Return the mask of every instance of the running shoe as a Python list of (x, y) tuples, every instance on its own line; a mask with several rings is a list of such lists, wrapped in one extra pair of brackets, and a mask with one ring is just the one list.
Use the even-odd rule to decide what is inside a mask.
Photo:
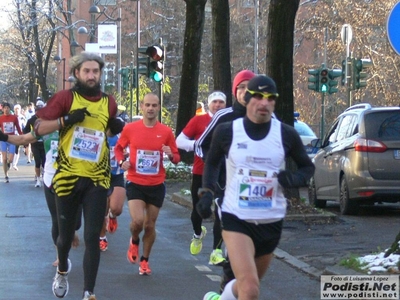
[(36, 180), (35, 187), (37, 188), (41, 187), (41, 182), (39, 178)]
[(15, 165), (13, 165), (13, 169), (17, 171), (19, 170), (17, 166)]
[(203, 298), (203, 300), (219, 300), (221, 296), (215, 292), (209, 292), (205, 294)]
[(111, 217), (111, 209), (109, 212), (107, 225), (106, 228), (107, 231), (112, 234), (113, 233), (117, 230), (118, 226), (118, 222), (116, 217)]
[(197, 255), (201, 252), (202, 248), (202, 241), (206, 235), (207, 233), (206, 227), (204, 226), (201, 227), (202, 231), (199, 237), (193, 236), (190, 246), (190, 253), (193, 255)]
[(104, 252), (105, 251), (108, 249), (108, 242), (106, 238), (100, 238), (99, 244), (100, 250)]
[(137, 244), (132, 244), (132, 238), (130, 238), (129, 247), (127, 253), (127, 258), (130, 263), (134, 264), (138, 262), (139, 256), (139, 245)]
[(217, 249), (213, 250), (210, 256), (209, 265), (221, 266), (226, 260), (224, 257), (221, 249)]
[(96, 298), (94, 294), (88, 291), (85, 291), (83, 297), (83, 299), (81, 300), (96, 300)]
[(68, 258), (68, 271), (66, 272), (59, 272), (58, 270), (58, 266), (57, 269), (56, 274), (53, 281), (52, 290), (54, 295), (59, 298), (64, 298), (67, 294), (69, 289), (68, 276), (69, 273), (72, 267), (71, 261)]
[(139, 275), (151, 275), (151, 269), (150, 269), (148, 261), (144, 260), (140, 262), (139, 273)]
[(7, 175), (5, 178), (5, 183), (9, 183), (9, 177)]

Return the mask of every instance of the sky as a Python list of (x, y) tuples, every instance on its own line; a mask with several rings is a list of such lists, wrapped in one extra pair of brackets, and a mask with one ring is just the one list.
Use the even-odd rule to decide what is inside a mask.
[(0, 24), (0, 28), (5, 28), (7, 27), (9, 23), (8, 18), (8, 14), (5, 12), (3, 11), (13, 7), (12, 2), (12, 0), (0, 0), (0, 18), (1, 20)]

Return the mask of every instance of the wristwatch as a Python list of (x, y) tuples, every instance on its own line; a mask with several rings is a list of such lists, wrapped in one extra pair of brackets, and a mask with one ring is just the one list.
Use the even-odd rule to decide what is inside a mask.
[(122, 168), (122, 165), (125, 160), (120, 160), (118, 163), (119, 167)]

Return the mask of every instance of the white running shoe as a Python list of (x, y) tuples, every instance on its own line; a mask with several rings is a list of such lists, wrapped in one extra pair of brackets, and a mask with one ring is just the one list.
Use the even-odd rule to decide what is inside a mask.
[(83, 300), (96, 300), (96, 298), (94, 294), (90, 292), (86, 291), (84, 293)]
[(41, 187), (41, 181), (39, 177), (36, 181), (35, 187), (38, 187), (36, 188)]

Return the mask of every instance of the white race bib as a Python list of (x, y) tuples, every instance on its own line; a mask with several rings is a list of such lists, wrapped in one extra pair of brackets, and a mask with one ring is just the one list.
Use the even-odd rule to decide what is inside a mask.
[(136, 160), (136, 172), (140, 174), (147, 175), (151, 175), (158, 174), (160, 166), (160, 155), (161, 155), (160, 151), (146, 150), (142, 150), (138, 149), (137, 151)]
[(76, 126), (74, 130), (72, 141), (72, 145), (70, 151), (70, 156), (76, 158), (92, 162), (98, 163), (105, 137), (103, 132), (86, 128), (80, 126)]

